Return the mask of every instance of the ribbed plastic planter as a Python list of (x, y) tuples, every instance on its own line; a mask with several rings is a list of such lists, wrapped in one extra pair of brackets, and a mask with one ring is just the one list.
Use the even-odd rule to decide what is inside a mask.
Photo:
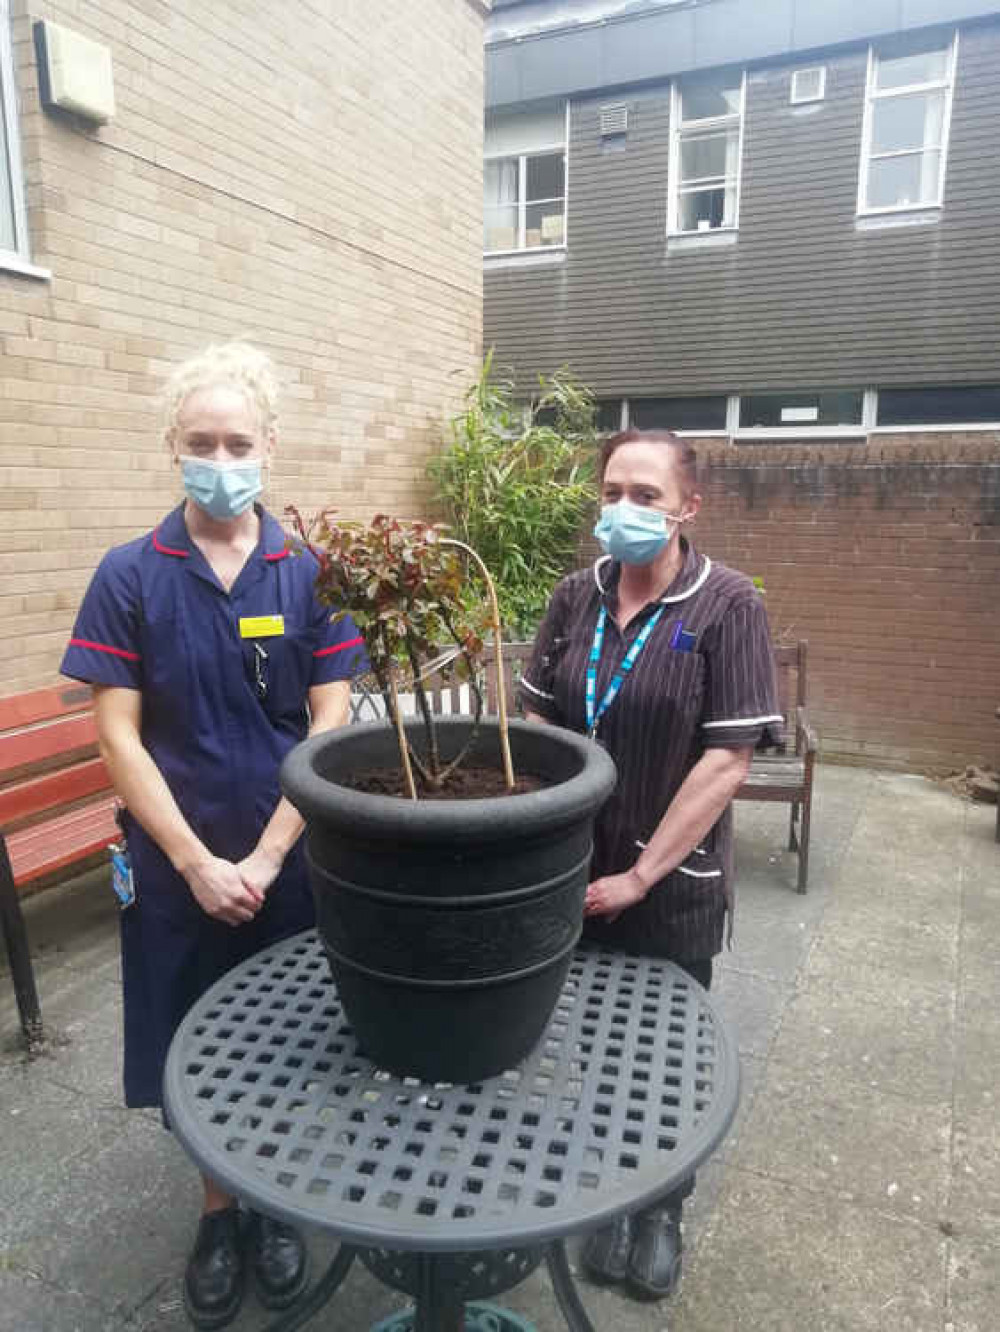
[[(347, 727), (306, 740), (289, 753), (280, 772), (283, 790), (307, 821), (307, 851), (319, 929), (346, 1014), (368, 1057), (388, 1070), (426, 1080), (457, 1083), (476, 1082), (513, 1066), (528, 1054), (544, 1030), (560, 992), (580, 933), (594, 818), (614, 786), (616, 773), (609, 755), (589, 739), (549, 726), (512, 720), (510, 738), (516, 771), (538, 775), (548, 784), (536, 792), (489, 799), (417, 802), (356, 791), (341, 783), (352, 774), (398, 766), (395, 732), (382, 722)], [(495, 721), (485, 721), (468, 763), (499, 766), (499, 743)], [(439, 718), (442, 757), (457, 753), (470, 732), (468, 718)]]

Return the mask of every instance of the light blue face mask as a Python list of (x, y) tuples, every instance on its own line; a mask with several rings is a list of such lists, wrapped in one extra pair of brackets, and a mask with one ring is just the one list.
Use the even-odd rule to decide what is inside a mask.
[(625, 499), (616, 503), (605, 505), (592, 532), (605, 551), (615, 559), (627, 564), (640, 565), (652, 562), (668, 544), (677, 526), (677, 520), (668, 522), (667, 516), (659, 510), (646, 506), (636, 505)]
[(261, 463), (260, 459), (232, 462), (218, 462), (192, 457), (181, 457), (181, 464), (184, 489), (189, 498), (213, 518), (220, 521), (232, 520), (244, 513), (263, 490)]

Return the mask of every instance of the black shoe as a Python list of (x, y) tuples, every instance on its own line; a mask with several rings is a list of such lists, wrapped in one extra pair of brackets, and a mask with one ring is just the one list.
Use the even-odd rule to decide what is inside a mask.
[(304, 1289), (307, 1279), (307, 1253), (299, 1232), (289, 1224), (253, 1211), (249, 1213), (246, 1239), (248, 1260), (261, 1303), (270, 1309), (283, 1309), (292, 1304)]
[(593, 1278), (602, 1283), (623, 1281), (626, 1276), (629, 1256), (634, 1234), (634, 1224), (632, 1216), (624, 1215), (592, 1234), (586, 1240), (581, 1256), (583, 1264)]
[(681, 1206), (675, 1205), (650, 1208), (637, 1216), (635, 1222), (635, 1236), (628, 1259), (627, 1274), (630, 1287), (643, 1298), (654, 1300), (663, 1299), (672, 1293), (680, 1281), (682, 1258)]
[(201, 1218), (195, 1245), (187, 1264), (184, 1281), (184, 1305), (190, 1321), (199, 1329), (218, 1329), (229, 1323), (239, 1310), (244, 1295), (244, 1263), (240, 1239), (238, 1208), (232, 1207), (205, 1214)]

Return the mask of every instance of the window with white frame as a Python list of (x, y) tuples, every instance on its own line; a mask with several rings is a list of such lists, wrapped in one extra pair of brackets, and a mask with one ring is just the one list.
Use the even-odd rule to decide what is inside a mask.
[(946, 158), (958, 41), (957, 32), (948, 36), (916, 34), (870, 51), (859, 185), (858, 210), (861, 214), (940, 206), (943, 201)]
[(9, 0), (0, 0), (0, 261), (5, 257), (24, 257), (26, 250), (26, 230), (20, 165), (17, 153), (16, 108), (10, 25)]
[(672, 85), (668, 214), (668, 232), (674, 235), (737, 228), (745, 83), (742, 73), (689, 78)]
[(566, 165), (567, 109), (562, 106), (535, 113), (491, 116), (486, 122), (484, 185), (484, 249), (487, 253), (519, 251), (562, 246), (566, 243)]

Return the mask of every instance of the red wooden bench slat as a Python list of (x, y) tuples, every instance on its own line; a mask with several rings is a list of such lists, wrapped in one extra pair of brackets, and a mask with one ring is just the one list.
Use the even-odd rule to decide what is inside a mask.
[(0, 774), (25, 765), (56, 757), (68, 755), (74, 751), (96, 744), (97, 738), (96, 722), (92, 713), (88, 712), (43, 725), (32, 726), (0, 736)]
[(64, 716), (89, 710), (92, 704), (92, 692), (88, 684), (68, 683), (61, 685), (0, 699), (0, 731), (7, 731)]
[(98, 758), (79, 763), (73, 767), (21, 781), (0, 790), (0, 830), (5, 828), (30, 816), (61, 807), (110, 789), (110, 778), (104, 762)]
[(102, 850), (119, 835), (114, 816), (114, 799), (110, 796), (102, 801), (79, 808), (40, 825), (12, 833), (7, 838), (7, 846), (13, 868), (15, 885), (20, 885), (68, 866)]

